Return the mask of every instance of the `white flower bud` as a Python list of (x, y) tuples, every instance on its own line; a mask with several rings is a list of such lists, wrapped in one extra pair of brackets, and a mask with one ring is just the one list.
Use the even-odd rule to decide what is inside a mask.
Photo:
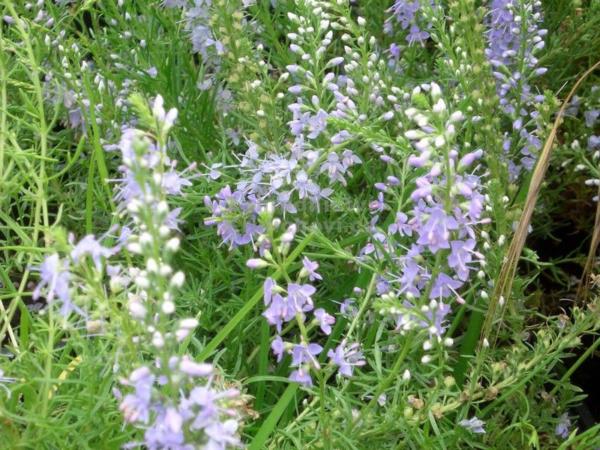
[(130, 301), (128, 305), (130, 314), (135, 318), (138, 319), (142, 319), (145, 317), (146, 313), (146, 309), (141, 302), (137, 301)]
[(164, 345), (164, 339), (161, 333), (157, 332), (155, 332), (152, 337), (152, 344), (157, 348), (162, 348)]
[(153, 240), (153, 239), (150, 233), (146, 232), (144, 232), (140, 235), (139, 240), (139, 242), (143, 245), (151, 244)]
[(455, 111), (450, 115), (449, 120), (452, 123), (456, 123), (461, 121), (464, 120), (464, 114), (460, 111)]
[(431, 96), (434, 101), (437, 101), (441, 96), (441, 89), (439, 85), (437, 83), (433, 82), (431, 83), (430, 92)]
[(142, 249), (141, 245), (137, 242), (131, 242), (127, 244), (127, 250), (135, 254), (140, 254), (142, 253)]
[(158, 268), (158, 264), (154, 258), (150, 258), (147, 260), (146, 267), (149, 273), (154, 273), (158, 272), (159, 266)]
[(149, 282), (148, 278), (145, 276), (141, 275), (137, 277), (136, 276), (135, 281), (136, 285), (143, 289), (147, 289), (148, 288), (150, 283)]
[(171, 284), (175, 287), (179, 288), (184, 285), (185, 280), (185, 276), (183, 272), (179, 271), (175, 273), (171, 280)]
[(446, 112), (447, 108), (445, 102), (441, 98), (434, 104), (432, 109), (434, 113), (438, 114), (442, 114)]
[(268, 264), (265, 260), (258, 258), (252, 258), (248, 260), (247, 259), (246, 265), (248, 268), (253, 269), (259, 269), (264, 268), (268, 266)]
[(175, 310), (175, 306), (174, 302), (170, 301), (165, 301), (164, 303), (163, 301), (161, 308), (164, 314), (172, 314)]
[(169, 251), (174, 252), (178, 250), (180, 245), (180, 240), (176, 237), (174, 237), (167, 241), (166, 246), (166, 247)]
[(170, 265), (166, 264), (162, 264), (160, 267), (159, 272), (161, 276), (165, 277), (170, 275), (171, 274), (173, 270)]
[(197, 319), (193, 318), (187, 318), (181, 320), (179, 326), (180, 324), (180, 328), (189, 329), (193, 329), (197, 327), (199, 323)]

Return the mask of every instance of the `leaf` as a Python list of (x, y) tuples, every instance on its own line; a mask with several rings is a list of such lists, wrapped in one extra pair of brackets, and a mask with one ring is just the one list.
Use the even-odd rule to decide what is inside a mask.
[(275, 406), (269, 415), (263, 423), (249, 446), (247, 450), (263, 450), (265, 447), (265, 443), (275, 428), (281, 416), (286, 409), (288, 405), (295, 395), (300, 385), (294, 383), (289, 385), (288, 386)]

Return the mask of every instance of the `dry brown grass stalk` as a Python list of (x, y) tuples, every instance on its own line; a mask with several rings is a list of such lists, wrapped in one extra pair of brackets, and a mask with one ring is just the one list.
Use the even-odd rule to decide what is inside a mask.
[[(600, 66), (600, 61), (598, 61), (584, 73), (578, 79), (565, 99), (557, 115), (552, 128), (543, 148), (533, 172), (527, 196), (521, 216), (507, 253), (504, 259), (486, 315), (481, 334), (480, 347), (485, 339), (489, 340), (492, 327), (495, 321), (497, 309), (500, 305), (502, 316), (508, 303), (518, 262), (523, 249), (534, 210), (544, 178), (548, 168), (555, 138), (567, 107), (573, 95), (588, 76)], [(599, 218), (597, 213), (593, 243), (597, 247), (600, 236), (600, 227)], [(590, 248), (592, 263), (595, 253), (595, 247)]]

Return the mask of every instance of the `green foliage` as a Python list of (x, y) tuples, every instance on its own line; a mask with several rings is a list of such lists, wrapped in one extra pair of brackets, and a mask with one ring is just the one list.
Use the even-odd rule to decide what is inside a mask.
[[(486, 278), (474, 278), (462, 295), (470, 301), (458, 308), (448, 329), (457, 349), (436, 364), (420, 365), (425, 332), (415, 337), (391, 330), (390, 322), (377, 314), (376, 273), (380, 268), (356, 256), (369, 241), (369, 201), (377, 196), (372, 184), (393, 174), (402, 179), (395, 200), (399, 210), (407, 205), (416, 176), (406, 161), (413, 147), (394, 125), (378, 119), (382, 111), (362, 123), (330, 119), (353, 135), (350, 145), (364, 161), (322, 210), (301, 209), (296, 217), (304, 225), (284, 263), (264, 274), (278, 280), (300, 271), (303, 255), (318, 260), (325, 283), (319, 286), (318, 305), (332, 312), (357, 289), (358, 320), (338, 320), (321, 356), (347, 335), (362, 345), (368, 365), (348, 380), (326, 371), (310, 390), (288, 381), (289, 363), (277, 367), (270, 353), (272, 333), (262, 317), (263, 277), (245, 267), (253, 249), (242, 247), (229, 251), (203, 222), (209, 213), (202, 200), (239, 181), (224, 172), (221, 178), (195, 177), (191, 189), (173, 205), (181, 208), (181, 250), (173, 264), (188, 276), (177, 303), (182, 316), (197, 317), (201, 325), (185, 345), (198, 361), (210, 360), (254, 398), (241, 436), (251, 450), (317, 448), (339, 449), (592, 448), (600, 445), (600, 425), (582, 429), (571, 412), (586, 396), (571, 378), (575, 369), (596, 355), (582, 346), (582, 339), (596, 336), (599, 328), (597, 291), (588, 304), (574, 306), (560, 300), (573, 292), (588, 249), (597, 186), (584, 180), (600, 178), (597, 159), (583, 148), (590, 131), (581, 116), (567, 117), (533, 222), (533, 230), (514, 283), (511, 306), (502, 322), (495, 323), (498, 344), (482, 351), (479, 333), (488, 304), (485, 294), (497, 278), (514, 225), (521, 212), (530, 180), (510, 181), (502, 159), (502, 134), (494, 81), (484, 57), (483, 21), (487, 12), (471, 0), (448, 1), (448, 15), (432, 25), (444, 39), (406, 49), (406, 66), (398, 70), (383, 64), (381, 82), (410, 90), (420, 82), (439, 79), (452, 90), (454, 106), (484, 117), (481, 123), (467, 123), (461, 133), (462, 141), (486, 148), (490, 224), (485, 224)], [(87, 331), (85, 321), (67, 322), (31, 296), (38, 278), (35, 268), (50, 251), (69, 245), (68, 229), (78, 239), (89, 233), (102, 234), (119, 220), (113, 192), (120, 162), (105, 146), (118, 142), (121, 125), (137, 120), (140, 126), (156, 127), (147, 101), (159, 92), (180, 113), (168, 149), (181, 166), (194, 163), (203, 175), (212, 164), (235, 165), (245, 150), (244, 139), (255, 141), (263, 151), (290, 148), (287, 123), (291, 117), (283, 94), (290, 86), (280, 75), (292, 61), (288, 47), (289, 12), (310, 15), (311, 6), (290, 1), (260, 1), (241, 12), (241, 2), (213, 0), (212, 28), (227, 48), (222, 57), (218, 84), (198, 90), (209, 68), (194, 54), (179, 9), (164, 9), (155, 1), (93, 0), (63, 4), (46, 1), (45, 10), (54, 25), (36, 22), (24, 2), (0, 2), (1, 14), (19, 19), (0, 28), (0, 368), (10, 380), (0, 392), (0, 449), (117, 449), (141, 435), (124, 424), (113, 390), (117, 382), (112, 369), (120, 349), (111, 335), (98, 340)], [(546, 126), (553, 118), (565, 90), (600, 54), (600, 3), (546, 0), (544, 6), (549, 48), (541, 62), (549, 70), (535, 87), (546, 94), (538, 115)], [(375, 70), (367, 64), (375, 46), (357, 39), (364, 32), (384, 46), (392, 41), (381, 29), (390, 2), (371, 0), (360, 2), (330, 2), (331, 13), (347, 22), (352, 49), (363, 63), (355, 72), (359, 81)], [(486, 422), (484, 435), (470, 433), (456, 424), (475, 415)], [(564, 412), (574, 418), (570, 435), (564, 440), (553, 432)], [(589, 107), (600, 107), (599, 91), (590, 92), (591, 81), (579, 95)], [(572, 230), (574, 244), (546, 254), (548, 242), (561, 240)], [(388, 148), (394, 164), (382, 164), (370, 149), (375, 144)], [(80, 109), (85, 127), (68, 127), (70, 111)], [(411, 97), (416, 107), (431, 109), (429, 96), (421, 92)], [(229, 111), (218, 105), (225, 90), (233, 93)], [(453, 67), (468, 64), (471, 70), (458, 81)], [(323, 61), (345, 52), (341, 39)], [(62, 96), (71, 90), (81, 95), (67, 107)], [(365, 88), (357, 102), (366, 109), (371, 104)], [(323, 102), (335, 103), (333, 96), (320, 85)], [(364, 30), (357, 25), (359, 15), (367, 20)], [(121, 94), (135, 92), (121, 105)], [(387, 211), (386, 226), (394, 219)], [(318, 78), (330, 69), (322, 66)]]

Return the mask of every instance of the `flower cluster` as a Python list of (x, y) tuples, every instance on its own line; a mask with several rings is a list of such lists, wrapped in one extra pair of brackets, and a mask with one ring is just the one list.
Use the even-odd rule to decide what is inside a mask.
[[(291, 365), (294, 369), (290, 375), (290, 379), (307, 386), (312, 386), (311, 372), (322, 369), (317, 357), (324, 350), (321, 345), (310, 340), (316, 334), (312, 331), (318, 329), (325, 335), (330, 335), (336, 319), (322, 308), (315, 308), (313, 297), (317, 290), (314, 283), (323, 279), (317, 271), (319, 264), (304, 256), (302, 266), (294, 282), (287, 276), (287, 285), (278, 284), (273, 278), (269, 277), (264, 281), (264, 303), (266, 308), (263, 315), (270, 325), (275, 327), (277, 334), (272, 343), (271, 347), (278, 363), (286, 353), (292, 356)], [(271, 267), (284, 270), (285, 260), (296, 233), (296, 226), (292, 225), (281, 231), (281, 221), (277, 218), (273, 218), (273, 205), (269, 205), (259, 213), (266, 232), (258, 238), (261, 245), (261, 258), (252, 258), (247, 261), (247, 266), (252, 269)], [(354, 367), (365, 365), (359, 344), (348, 345), (344, 340), (336, 349), (328, 352), (331, 364), (338, 367), (341, 375), (351, 377)], [(286, 335), (290, 335), (289, 339), (293, 339), (292, 330), (292, 323), (296, 324), (299, 335), (299, 342), (291, 342), (283, 339)]]
[(438, 84), (432, 83), (415, 88), (412, 97), (416, 105), (428, 105), (428, 100), (423, 91), (428, 91), (431, 105), (423, 110), (410, 107), (405, 114), (419, 127), (404, 133), (418, 152), (409, 157), (408, 164), (421, 173), (415, 180), (415, 187), (410, 196), (411, 208), (407, 211), (401, 207), (407, 202), (395, 192), (400, 180), (390, 176), (386, 183), (378, 183), (379, 197), (370, 204), (371, 210), (377, 214), (391, 207), (386, 204), (386, 197), (397, 200), (398, 206), (386, 229), (374, 229), (373, 240), (362, 253), (385, 261), (391, 255), (396, 265), (380, 277), (377, 289), (382, 300), (380, 311), (394, 315), (397, 328), (404, 331), (426, 328), (433, 341), (425, 344), (430, 349), (434, 342), (440, 342), (446, 328), (446, 318), (451, 309), (448, 300), (453, 299), (460, 303), (464, 302), (458, 291), (470, 278), (472, 272), (485, 264), (484, 256), (476, 250), (476, 234), (475, 225), (483, 221), (484, 197), (480, 192), (481, 186), (480, 178), (471, 172), (471, 165), (484, 155), (482, 150), (471, 151), (461, 156), (455, 143), (456, 129), (464, 119), (462, 112), (449, 113)]
[[(567, 115), (578, 120), (583, 122), (584, 127), (579, 127), (577, 138), (572, 141), (570, 145), (570, 149), (576, 157), (574, 159), (577, 163), (574, 169), (577, 173), (583, 171), (589, 175), (584, 184), (591, 186), (600, 186), (600, 173), (598, 162), (600, 159), (600, 133), (599, 129), (600, 121), (600, 86), (594, 85), (584, 99), (575, 95), (567, 108)], [(563, 162), (564, 167), (571, 161), (568, 159)], [(594, 195), (593, 201), (598, 201), (598, 195)], [(581, 141), (586, 142), (583, 146)]]
[(212, 0), (195, 0), (192, 2), (189, 0), (163, 0), (163, 6), (167, 8), (180, 8), (183, 10), (185, 17), (184, 21), (186, 30), (189, 34), (192, 45), (193, 52), (201, 55), (206, 72), (205, 77), (198, 85), (202, 90), (214, 84), (214, 74), (219, 71), (221, 64), (221, 58), (225, 51), (225, 47), (222, 41), (217, 38), (213, 32), (211, 25), (211, 12)]
[[(360, 159), (347, 145), (354, 137), (346, 130), (331, 129), (329, 118), (350, 119), (358, 116), (356, 104), (351, 98), (359, 94), (351, 78), (344, 75), (336, 75), (335, 70), (345, 62), (344, 56), (326, 59), (325, 55), (333, 40), (332, 17), (325, 11), (320, 2), (306, 1), (304, 6), (315, 7), (309, 18), (290, 13), (289, 18), (297, 28), (297, 32), (288, 34), (291, 53), (299, 58), (296, 64), (289, 64), (283, 78), (294, 81), (287, 91), (296, 98), (288, 107), (292, 115), (288, 124), (291, 138), (283, 152), (272, 150), (249, 140), (245, 154), (241, 156), (238, 168), (242, 177), (234, 190), (227, 185), (213, 198), (207, 197), (204, 201), (212, 216), (204, 222), (209, 225), (217, 225), (222, 240), (231, 247), (247, 244), (262, 231), (257, 222), (258, 212), (270, 202), (284, 213), (297, 214), (299, 203), (307, 201), (318, 209), (320, 200), (329, 198), (336, 184), (346, 185), (352, 166), (361, 163)], [(314, 44), (315, 35), (319, 40), (316, 52), (308, 52), (308, 46)], [(344, 67), (349, 73), (356, 63), (352, 61)], [(325, 104), (323, 100), (328, 96), (333, 98)]]
[(544, 40), (547, 30), (538, 28), (542, 21), (541, 4), (538, 0), (533, 2), (518, 0), (492, 0), (490, 7), (490, 13), (487, 25), (488, 29), (487, 34), (488, 45), (486, 55), (493, 69), (493, 74), (497, 81), (497, 91), (502, 109), (511, 121), (511, 132), (506, 133), (504, 139), (504, 148), (508, 161), (510, 176), (514, 179), (524, 170), (531, 171), (541, 147), (541, 125), (537, 121), (539, 114), (537, 109), (544, 99), (543, 95), (536, 94), (530, 84), (531, 78), (544, 74), (547, 69), (539, 67), (537, 55), (545, 46)]
[[(115, 388), (125, 420), (145, 430), (143, 445), (150, 449), (184, 449), (207, 448), (221, 449), (240, 446), (238, 433), (239, 409), (241, 396), (237, 389), (225, 388), (213, 365), (196, 362), (188, 355), (180, 355), (179, 347), (199, 324), (195, 318), (175, 319), (175, 298), (185, 279), (183, 272), (175, 272), (169, 262), (179, 247), (179, 239), (172, 234), (178, 223), (178, 210), (171, 211), (166, 200), (168, 195), (181, 195), (184, 187), (191, 184), (184, 174), (175, 169), (176, 163), (167, 156), (167, 136), (177, 116), (177, 110), (164, 111), (162, 96), (156, 96), (151, 112), (141, 97), (131, 97), (131, 102), (140, 113), (140, 122), (148, 125), (153, 134), (134, 128), (125, 129), (118, 145), (123, 163), (116, 195), (121, 216), (130, 220), (123, 228), (117, 246), (108, 249), (92, 236), (86, 236), (72, 248), (68, 259), (61, 259), (57, 254), (49, 255), (40, 267), (41, 281), (33, 295), (38, 296), (43, 290), (50, 304), (56, 299), (61, 302), (61, 313), (66, 316), (75, 311), (87, 317), (93, 307), (82, 308), (72, 299), (81, 297), (75, 293), (75, 266), (90, 258), (97, 273), (101, 274), (105, 269), (110, 281), (110, 291), (125, 302), (128, 315), (119, 321), (114, 317), (94, 322), (94, 330), (100, 330), (113, 324), (126, 323), (125, 330), (115, 330), (123, 339), (123, 353), (131, 352), (139, 361), (139, 354), (151, 355), (151, 360), (134, 363), (125, 357), (120, 365), (136, 367), (120, 382), (129, 391), (125, 394)], [(119, 251), (123, 246), (133, 255), (139, 255), (141, 264), (123, 267), (108, 264), (108, 259)], [(85, 276), (78, 275), (79, 283), (85, 290)], [(88, 330), (93, 323), (88, 319)]]
[[(421, 2), (425, 2), (427, 0), (395, 0), (393, 4), (388, 11), (390, 15), (385, 23), (384, 30), (387, 34), (392, 34), (395, 26), (399, 26), (406, 34), (405, 39), (409, 45), (417, 43), (423, 44), (430, 36), (428, 31), (431, 26), (422, 14), (422, 6)], [(395, 57), (399, 57), (400, 47), (396, 44), (392, 44), (390, 48), (390, 53)], [(431, 0), (431, 7), (435, 3)]]

